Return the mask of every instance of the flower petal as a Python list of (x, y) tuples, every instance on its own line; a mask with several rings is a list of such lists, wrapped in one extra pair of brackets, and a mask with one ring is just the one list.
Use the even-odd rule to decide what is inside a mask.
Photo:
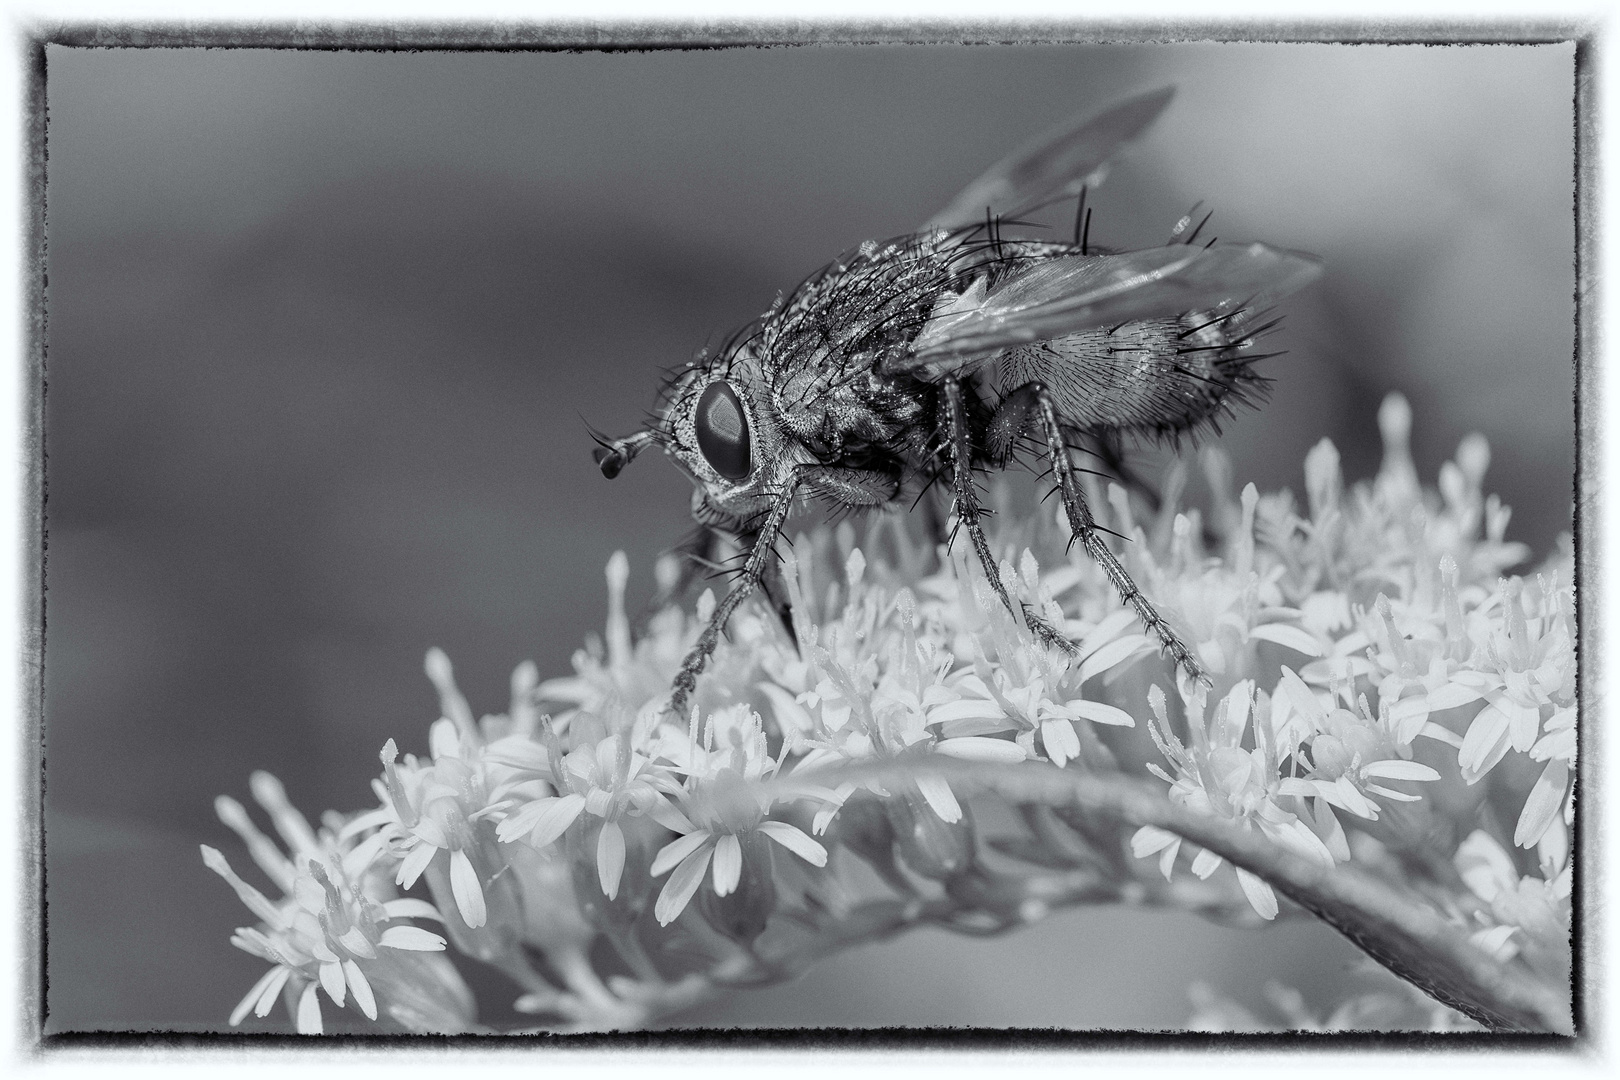
[(497, 825), (497, 838), (502, 842), (511, 842), (530, 830), (548, 805), (557, 797), (543, 794), (536, 798), (524, 802), (514, 811), (510, 811)]
[(615, 899), (620, 884), (625, 861), (625, 841), (621, 826), (615, 821), (607, 821), (602, 826), (598, 841), (596, 854), (599, 883), (604, 894), (610, 900)]
[(320, 983), (334, 1003), (341, 1009), (346, 998), (345, 981), (341, 962), (328, 962), (319, 965), (318, 974)]
[(431, 817), (423, 816), (411, 830), (413, 834), (432, 846), (439, 848), (448, 847), (449, 843), (448, 835), (440, 822)]
[(941, 740), (933, 746), (933, 752), (959, 759), (995, 763), (1015, 763), (1024, 761), (1027, 757), (1023, 748), (1011, 741), (981, 736), (967, 736)]
[(529, 838), (529, 843), (536, 848), (545, 848), (559, 838), (586, 808), (585, 797), (572, 793), (551, 801), (539, 814)]
[(928, 711), (926, 724), (930, 726), (946, 722), (974, 719), (999, 720), (1004, 718), (1005, 714), (1001, 706), (993, 700), (976, 698), (964, 698), (959, 700), (940, 705)]
[(242, 879), (234, 872), (221, 852), (207, 845), (199, 845), (206, 865), (229, 883), (242, 902), (261, 920), (274, 926), (283, 925), (277, 906), (271, 902), (257, 889)]
[(1567, 779), (1568, 768), (1562, 760), (1550, 760), (1527, 797), (1515, 830), (1514, 842), (1516, 846), (1529, 848), (1536, 845), (1546, 833), (1562, 803)]
[(1201, 879), (1206, 879), (1222, 864), (1223, 858), (1206, 848), (1199, 851), (1198, 855), (1194, 858), (1191, 869), (1194, 874)]
[(402, 888), (411, 888), (431, 861), (439, 849), (425, 843), (417, 843), (402, 860), (395, 876), (395, 883)]
[(1291, 668), (1284, 666), (1274, 695), (1288, 701), (1293, 707), (1310, 725), (1312, 733), (1322, 730), (1326, 721), (1326, 713), (1314, 692)]
[(283, 987), (290, 977), (291, 969), (285, 966), (279, 966), (271, 972), (272, 978), (266, 983), (254, 1010), (256, 1016), (261, 1017), (267, 1016), (272, 1009)]
[(1476, 782), (1500, 761), (1509, 747), (1510, 719), (1494, 701), (1474, 717), (1464, 737), (1463, 744), (1458, 753), (1458, 762), (1465, 782), (1471, 785)]
[(1380, 808), (1360, 792), (1347, 775), (1341, 775), (1331, 786), (1339, 797), (1339, 804), (1351, 813), (1368, 820), (1377, 820)]
[(371, 943), (359, 925), (353, 925), (338, 937), (338, 942), (345, 948), (359, 957), (370, 959), (375, 958), (376, 953)]
[(1425, 693), (1404, 698), (1392, 703), (1389, 712), (1389, 721), (1393, 725), (1396, 742), (1403, 745), (1411, 742), (1427, 725), (1432, 708), (1429, 695)]
[(1523, 704), (1508, 693), (1497, 691), (1486, 695), (1488, 700), (1507, 717), (1511, 734), (1512, 749), (1522, 753), (1530, 749), (1536, 740), (1540, 726), (1540, 714), (1537, 706)]
[(1087, 655), (1102, 644), (1114, 638), (1128, 627), (1137, 617), (1135, 610), (1127, 605), (1115, 610), (1101, 620), (1086, 636), (1080, 645), (1081, 655)]
[(760, 823), (758, 830), (769, 838), (814, 866), (821, 867), (827, 865), (828, 855), (826, 848), (791, 824), (768, 820)]
[(646, 814), (664, 827), (681, 834), (691, 833), (695, 827), (677, 807), (662, 797), (652, 802)]
[(961, 820), (962, 810), (948, 783), (943, 777), (933, 774), (926, 774), (917, 778), (915, 783), (918, 790), (935, 814), (943, 821), (949, 824)]
[(358, 964), (352, 960), (345, 960), (343, 967), (346, 978), (356, 1004), (368, 1019), (376, 1020), (378, 1015), (374, 995), (367, 979)]
[(698, 830), (681, 837), (664, 846), (656, 855), (651, 865), (649, 873), (654, 877), (661, 876), (684, 860), (693, 852), (709, 842), (712, 834), (709, 830)]
[(394, 814), (389, 808), (385, 807), (360, 814), (345, 824), (339, 832), (337, 837), (341, 841), (346, 840), (363, 832), (370, 828), (388, 824), (394, 820)]
[(1489, 904), (1502, 890), (1512, 890), (1517, 886), (1518, 877), (1511, 858), (1495, 839), (1482, 830), (1475, 830), (1460, 845), (1454, 857), (1454, 862), (1460, 875), (1471, 890)]
[(1064, 719), (1048, 719), (1041, 722), (1042, 742), (1048, 756), (1057, 767), (1062, 768), (1068, 760), (1078, 757), (1080, 752), (1079, 740), (1072, 723)]
[(1419, 762), (1399, 759), (1387, 759), (1371, 762), (1361, 769), (1363, 776), (1398, 780), (1419, 781), (1434, 781), (1440, 779), (1440, 774), (1432, 768)]
[(777, 684), (767, 681), (757, 684), (770, 700), (779, 730), (783, 732), (793, 732), (808, 733), (814, 730), (815, 725), (807, 710), (800, 704), (792, 694)]
[(703, 847), (691, 855), (678, 866), (661, 892), (655, 906), (654, 914), (660, 925), (667, 925), (680, 915), (700, 884), (712, 854), (712, 848)]
[(504, 737), (490, 744), (483, 753), (484, 760), (506, 765), (527, 771), (550, 774), (550, 761), (549, 754), (544, 746), (523, 735)]
[(1159, 867), (1161, 874), (1167, 882), (1171, 880), (1174, 864), (1181, 845), (1181, 839), (1177, 836), (1174, 842), (1161, 853)]
[[(1295, 818), (1285, 825), (1276, 825), (1261, 819), (1260, 824), (1262, 831), (1270, 838), (1301, 857), (1331, 871), (1335, 863), (1333, 852), (1325, 842), (1304, 822)], [(1336, 824), (1329, 809), (1328, 816)], [(1346, 848), (1346, 858), (1350, 857)]]
[(296, 1029), (299, 1034), (318, 1035), (323, 1033), (321, 1012), (316, 993), (317, 983), (311, 982), (304, 990), (299, 1002), (296, 1019)]
[(390, 919), (413, 918), (427, 918), (443, 922), (442, 916), (434, 905), (421, 899), (407, 897), (386, 901), (382, 906), (385, 913)]
[(1442, 742), (1460, 751), (1464, 741), (1461, 735), (1450, 730), (1433, 721), (1428, 721), (1422, 728), (1418, 735)]
[(379, 938), (379, 946), (412, 951), (443, 951), (446, 945), (445, 938), (433, 932), (415, 926), (401, 925), (386, 927)]
[(1316, 637), (1302, 628), (1282, 623), (1266, 623), (1249, 629), (1249, 638), (1266, 640), (1312, 657), (1323, 656), (1323, 649)]
[(1457, 681), (1451, 681), (1430, 691), (1427, 696), (1429, 711), (1434, 712), (1447, 711), (1473, 702), (1484, 696), (1485, 690), (1480, 687), (1468, 685)]
[(1333, 812), (1331, 805), (1324, 799), (1317, 798), (1314, 802), (1314, 819), (1316, 827), (1312, 830), (1322, 841), (1332, 858), (1337, 861), (1349, 861), (1352, 857), (1348, 845), (1347, 837), (1343, 827)]
[(1509, 925), (1502, 925), (1478, 932), (1470, 936), (1471, 943), (1500, 961), (1510, 960), (1517, 953), (1517, 948), (1510, 948), (1509, 940), (1517, 927)]
[[(259, 1000), (264, 994), (267, 987), (280, 976), (280, 982), (285, 982), (289, 972), (287, 968), (278, 965), (269, 969), (260, 977), (236, 1006), (230, 1016), (229, 1021), (230, 1026), (237, 1026), (247, 1013)], [(279, 982), (276, 987), (279, 991)]]
[(450, 853), (450, 884), (458, 911), (468, 927), (474, 929), (482, 927), (487, 919), (487, 910), (484, 896), (477, 872), (464, 850), (458, 848)]
[(1160, 850), (1180, 840), (1177, 835), (1159, 827), (1144, 824), (1132, 836), (1130, 842), (1132, 853), (1135, 858), (1143, 858)]
[(742, 866), (742, 855), (740, 843), (735, 835), (729, 833), (720, 836), (716, 842), (713, 863), (713, 880), (716, 894), (723, 897), (733, 892), (739, 883)]
[(1080, 699), (1076, 699), (1064, 703), (1065, 708), (1080, 718), (1091, 722), (1114, 726), (1134, 727), (1135, 719), (1131, 714), (1122, 709), (1101, 702)]
[(1235, 867), (1239, 884), (1253, 909), (1264, 919), (1269, 921), (1275, 919), (1278, 912), (1278, 904), (1271, 886), (1261, 878), (1239, 867)]
[(1105, 672), (1150, 649), (1153, 645), (1145, 635), (1131, 634), (1111, 641), (1091, 653), (1081, 664), (1078, 681), (1082, 683), (1095, 675)]

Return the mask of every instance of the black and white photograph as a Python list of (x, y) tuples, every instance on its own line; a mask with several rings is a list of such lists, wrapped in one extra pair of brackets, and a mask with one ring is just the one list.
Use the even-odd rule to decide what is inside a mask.
[(1584, 1034), (1581, 897), (1594, 846), (1576, 797), (1590, 509), (1576, 499), (1582, 359), (1581, 55), (1573, 37), (1393, 43), (1069, 33), (687, 37), (461, 38), (166, 36), (80, 26), (39, 43), (38, 341), (37, 624), (36, 786), (38, 1039), (63, 1048), (176, 1035), (275, 1048), (453, 1035), (452, 1047), (535, 1034), (686, 1041), (752, 1031), (770, 1044), (1019, 1032), (1054, 1050), (1127, 1036), (1165, 1047), (1214, 1035), (1278, 1045), (1371, 1032), (1428, 1046), (1563, 1045)]

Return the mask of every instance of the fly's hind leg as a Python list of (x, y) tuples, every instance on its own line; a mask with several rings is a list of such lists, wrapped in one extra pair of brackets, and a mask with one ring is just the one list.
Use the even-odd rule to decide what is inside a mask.
[(958, 520), (967, 533), (980, 563), (989, 581), (1009, 611), (1024, 622), (1042, 644), (1074, 654), (1077, 648), (1055, 628), (1021, 603), (1015, 603), (1002, 583), (999, 568), (991, 552), (980, 521), (981, 512), (972, 476), (969, 432), (960, 382), (948, 379), (943, 385), (939, 422), (941, 441), (948, 455)]
[(1158, 637), (1163, 648), (1190, 677), (1206, 684), (1210, 683), (1190, 651), (1132, 580), (1126, 570), (1105, 543), (1093, 517), (1072, 463), (1049, 391), (1040, 383), (1031, 383), (1020, 389), (1029, 392), (1036, 402), (1036, 412), (1046, 439), (1048, 452), (1073, 534), (1082, 544), (1090, 557), (1102, 567), (1124, 602), (1132, 605), (1148, 631)]

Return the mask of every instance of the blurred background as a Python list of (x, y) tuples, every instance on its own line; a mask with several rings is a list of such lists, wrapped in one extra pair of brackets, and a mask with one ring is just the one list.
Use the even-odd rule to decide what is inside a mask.
[[(335, 53), (237, 50), (48, 50), (48, 265), (46, 774), (48, 1031), (217, 1030), (264, 965), (227, 944), (248, 913), (198, 858), (199, 841), (247, 858), (212, 812), (216, 793), (244, 799), (251, 769), (275, 771), (305, 812), (366, 807), (383, 740), (422, 753), (437, 701), (421, 669), (428, 646), (445, 648), (476, 711), (504, 710), (510, 669), (526, 658), (556, 676), (604, 614), (603, 564), (615, 548), (630, 555), (632, 606), (651, 594), (653, 558), (688, 529), (689, 482), (652, 454), (608, 484), (591, 464), (586, 426), (628, 432), (654, 402), (661, 367), (683, 363), (845, 247), (912, 229), (999, 156), (1058, 122), (1167, 82), (1180, 94), (1094, 197), (1093, 240), (1116, 248), (1156, 245), (1197, 199), (1217, 212), (1204, 234), (1311, 250), (1327, 260), (1324, 279), (1288, 303), (1272, 404), (1225, 426), (1238, 481), (1303, 492), (1302, 457), (1324, 434), (1337, 442), (1352, 480), (1377, 468), (1376, 406), (1399, 389), (1415, 407), (1414, 454), (1426, 482), (1469, 430), (1485, 433), (1494, 453), (1487, 486), (1516, 509), (1509, 532), (1543, 558), (1570, 523), (1573, 467), (1573, 48), (1176, 45), (1055, 47), (819, 47), (610, 54)], [(1216, 927), (1178, 913), (1073, 911), (1003, 940), (966, 940), (931, 930), (831, 960), (798, 983), (716, 1002), (677, 1019), (691, 1025), (1164, 1028), (1185, 1022), (1193, 979), (1255, 1006), (1267, 977), (1293, 984), (1318, 1006), (1335, 1001), (1358, 953), (1325, 927), (1298, 921), (1261, 933)], [(510, 988), (468, 969), (498, 1018)], [(287, 1030), (281, 1010), (251, 1028)]]

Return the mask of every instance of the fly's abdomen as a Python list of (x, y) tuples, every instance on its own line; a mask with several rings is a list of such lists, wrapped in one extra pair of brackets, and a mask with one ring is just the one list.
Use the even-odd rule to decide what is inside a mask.
[(1242, 312), (1220, 320), (1214, 314), (1191, 314), (1175, 319), (1129, 322), (1116, 327), (1088, 331), (1008, 350), (995, 364), (995, 389), (1004, 394), (1030, 382), (1038, 381), (1050, 388), (1064, 423), (1082, 431), (1114, 429), (1141, 435), (1174, 437), (1206, 426), (1223, 410), (1250, 401), (1263, 391), (1265, 381), (1249, 369), (1257, 357), (1247, 350), (1253, 338), (1243, 336)]

